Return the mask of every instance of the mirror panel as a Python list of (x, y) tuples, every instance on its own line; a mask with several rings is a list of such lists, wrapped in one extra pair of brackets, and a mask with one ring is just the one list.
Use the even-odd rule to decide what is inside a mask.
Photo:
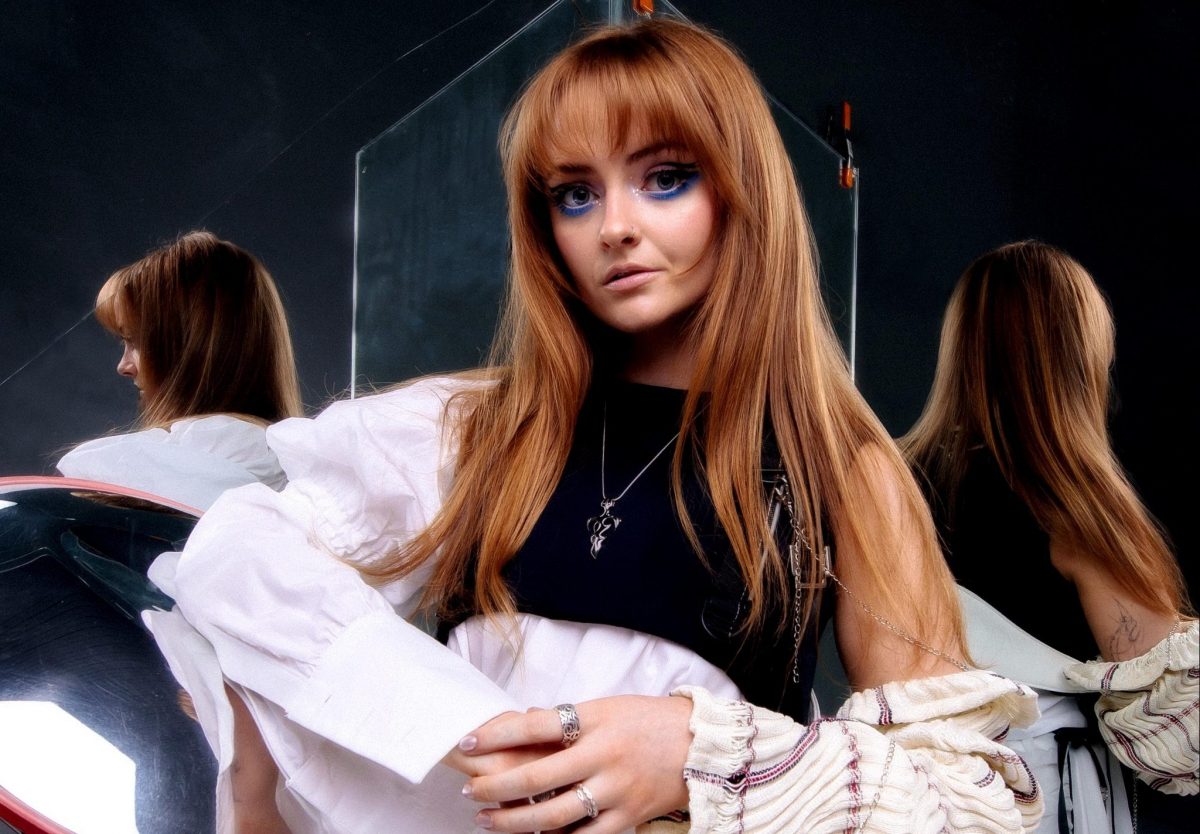
[[(20, 428), (0, 433), (0, 474), (27, 474), (51, 472), (61, 455), (77, 443), (106, 434), (116, 426), (134, 421), (137, 407), (137, 391), (129, 381), (119, 379), (114, 371), (121, 353), (120, 342), (105, 331), (90, 310), (44, 343), (27, 345), (28, 354), (7, 356), (0, 364), (0, 426)], [(123, 395), (117, 420), (113, 419), (114, 390)]]

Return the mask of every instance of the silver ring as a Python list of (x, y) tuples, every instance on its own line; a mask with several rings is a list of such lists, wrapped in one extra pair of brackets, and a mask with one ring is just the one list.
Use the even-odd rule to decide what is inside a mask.
[(575, 788), (575, 794), (584, 806), (586, 814), (590, 819), (594, 819), (598, 814), (598, 808), (594, 798), (590, 790), (582, 783), (578, 783)]
[(568, 747), (580, 737), (581, 730), (578, 713), (574, 704), (559, 704), (555, 707), (560, 721), (562, 732), (561, 743), (564, 748)]

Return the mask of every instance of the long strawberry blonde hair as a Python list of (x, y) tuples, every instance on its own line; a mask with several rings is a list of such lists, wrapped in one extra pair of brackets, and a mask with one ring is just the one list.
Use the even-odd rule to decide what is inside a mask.
[(922, 416), (901, 442), (911, 460), (925, 474), (936, 494), (952, 509), (970, 449), (984, 447), (995, 460), (1006, 481), (1050, 537), (1060, 537), (1109, 570), (1144, 606), (1169, 615), (1189, 610), (1184, 581), (1163, 534), (1136, 495), (1110, 445), (1107, 426), (1110, 368), (1114, 358), (1114, 329), (1108, 305), (1089, 273), (1069, 255), (1045, 243), (1026, 241), (1006, 245), (984, 255), (968, 266), (954, 289), (944, 317), (934, 384)]
[[(604, 334), (584, 308), (552, 237), (545, 180), (555, 154), (596, 147), (621, 148), (635, 130), (694, 154), (717, 202), (719, 219), (712, 240), (717, 255), (713, 283), (688, 329), (697, 356), (672, 465), (676, 509), (687, 522), (679, 485), (684, 457), (697, 450), (706, 487), (750, 592), (752, 626), (780, 628), (784, 623), (762, 623), (768, 600), (789, 595), (788, 569), (770, 533), (761, 468), (767, 415), (808, 541), (809, 569), (819, 576), (818, 556), (828, 542), (825, 521), (855, 539), (873, 594), (909, 632), (962, 644), (952, 580), (941, 558), (928, 510), (897, 449), (856, 389), (820, 299), (813, 239), (787, 153), (753, 73), (722, 39), (689, 23), (658, 19), (598, 30), (559, 54), (530, 81), (503, 124), (500, 142), (512, 239), (509, 294), (487, 374), (494, 382), (461, 395), (454, 421), (459, 447), (455, 479), (439, 514), (423, 533), (382, 563), (364, 569), (378, 581), (402, 575), (437, 556), (427, 601), (446, 603), (473, 577), (474, 609), (490, 616), (514, 611), (501, 569), (525, 541), (559, 481)], [(848, 499), (852, 470), (867, 457), (898, 483), (903, 517), (871, 525)], [(888, 583), (889, 558), (916, 535), (932, 586), (921, 589), (929, 605), (917, 605)], [(803, 602), (803, 617), (812, 616), (819, 592), (811, 588)], [(953, 621), (926, 622), (928, 610), (951, 613)], [(696, 415), (705, 399), (702, 430)]]
[(164, 427), (184, 417), (227, 412), (269, 423), (302, 414), (297, 373), (285, 310), (271, 275), (254, 255), (206, 231), (191, 231), (113, 273), (99, 291), (94, 314), (102, 326), (141, 350), (141, 370), (148, 383), (138, 417), (140, 427)]

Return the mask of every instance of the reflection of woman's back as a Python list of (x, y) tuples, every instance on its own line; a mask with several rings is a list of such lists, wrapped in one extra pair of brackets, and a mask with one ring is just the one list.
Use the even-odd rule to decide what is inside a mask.
[[(58, 465), (63, 474), (143, 490), (204, 511), (224, 489), (256, 481), (280, 488), (284, 477), (264, 438), (267, 424), (301, 412), (295, 368), (283, 307), (269, 274), (252, 255), (205, 232), (193, 232), (113, 274), (99, 293), (96, 317), (123, 340), (125, 349), (117, 370), (132, 379), (141, 393), (139, 431), (90, 441), (69, 452)], [(125, 613), (132, 608), (104, 601), (90, 578), (68, 569), (71, 559), (41, 558), (4, 575), (4, 602), (0, 606), (0, 699), (48, 701), (56, 703), (121, 749), (136, 765), (136, 816), (141, 834), (212, 829), (215, 767), (199, 727), (182, 713), (176, 701), (178, 687), (149, 635)], [(59, 534), (48, 529), (45, 547), (62, 547)], [(105, 548), (85, 541), (103, 558)]]
[[(1028, 242), (1005, 246), (976, 260), (963, 274), (947, 307), (935, 383), (923, 415), (902, 443), (916, 467), (926, 476), (930, 500), (956, 580), (977, 597), (968, 600), (972, 650), (977, 660), (998, 662), (998, 672), (1039, 686), (1042, 721), (1010, 741), (1034, 769), (1046, 795), (1046, 812), (1039, 833), (1073, 830), (1128, 830), (1129, 819), (1119, 767), (1107, 765), (1091, 715), (1095, 691), (1104, 694), (1098, 711), (1113, 751), (1125, 765), (1135, 764), (1140, 779), (1167, 793), (1196, 793), (1194, 730), (1195, 678), (1187, 675), (1187, 664), (1195, 664), (1195, 625), (1177, 622), (1190, 611), (1179, 570), (1159, 530), (1138, 499), (1110, 448), (1107, 432), (1108, 375), (1113, 356), (1113, 328), (1107, 305), (1088, 273), (1069, 256), (1044, 244)], [(1172, 726), (1156, 730), (1155, 750), (1119, 751), (1111, 739), (1140, 732), (1121, 724), (1126, 710), (1136, 720), (1142, 697), (1156, 699), (1155, 708)], [(1082, 660), (1129, 661), (1147, 678), (1137, 686), (1123, 686), (1121, 663), (1072, 664), (1063, 655)], [(1175, 708), (1162, 708), (1164, 691), (1186, 711), (1175, 718)], [(1083, 749), (1087, 738), (1094, 739), (1095, 759)], [(1068, 748), (1083, 756), (1077, 768)]]
[(1034, 637), (1075, 658), (1086, 659), (1100, 654), (1073, 585), (1054, 568), (1050, 556), (1050, 537), (1018, 495), (1013, 492), (992, 455), (981, 447), (966, 452), (967, 463), (951, 508), (935, 498), (931, 502), (937, 522), (945, 537), (947, 560), (960, 584), (981, 594), (988, 602)]
[(251, 254), (206, 232), (193, 232), (114, 273), (100, 291), (95, 312), (102, 325), (121, 338), (125, 349), (116, 369), (140, 389), (140, 431), (94, 440), (75, 448), (57, 466), (64, 475), (121, 484), (173, 499), (203, 511), (226, 489), (257, 481), (279, 488), (283, 476), (265, 441), (265, 425), (301, 413), (293, 355), (283, 308), (270, 275)]

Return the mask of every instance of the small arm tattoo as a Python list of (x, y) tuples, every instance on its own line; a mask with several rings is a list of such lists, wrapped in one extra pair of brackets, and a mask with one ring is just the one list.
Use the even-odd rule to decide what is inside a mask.
[(1114, 660), (1122, 659), (1124, 654), (1135, 647), (1141, 637), (1141, 625), (1138, 621), (1119, 600), (1114, 599), (1118, 613), (1115, 618), (1117, 625), (1109, 641), (1109, 656)]

